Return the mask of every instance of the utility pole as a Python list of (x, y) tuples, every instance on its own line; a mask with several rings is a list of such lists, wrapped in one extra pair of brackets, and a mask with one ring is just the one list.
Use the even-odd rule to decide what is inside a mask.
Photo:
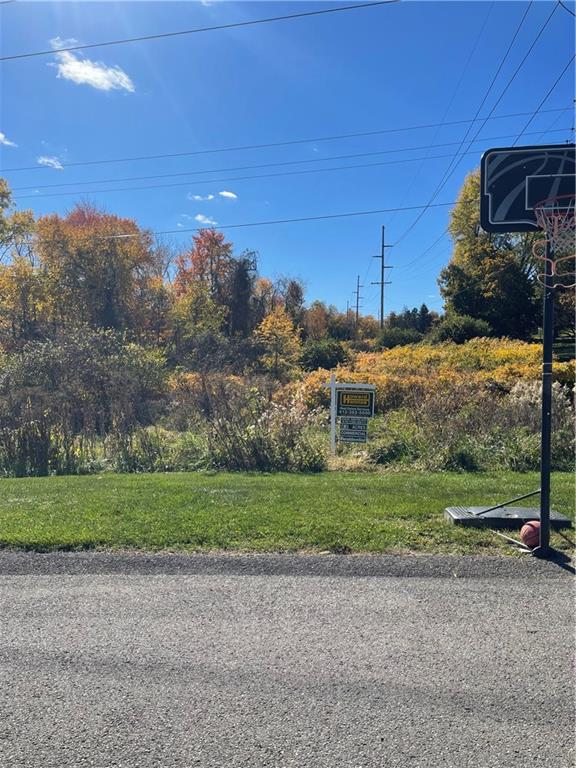
[(358, 326), (360, 302), (361, 298), (360, 293), (360, 289), (364, 287), (360, 285), (360, 274), (357, 277), (357, 289), (352, 293), (356, 296), (356, 300), (355, 319), (356, 327)]
[(382, 329), (384, 324), (384, 286), (391, 283), (391, 281), (385, 281), (385, 270), (393, 268), (393, 266), (389, 266), (385, 264), (385, 249), (393, 246), (385, 244), (385, 228), (383, 224), (381, 229), (382, 233), (381, 240), (381, 254), (373, 257), (381, 260), (381, 276), (379, 281), (372, 281), (371, 284), (380, 286), (380, 314), (379, 318), (380, 322), (380, 329)]

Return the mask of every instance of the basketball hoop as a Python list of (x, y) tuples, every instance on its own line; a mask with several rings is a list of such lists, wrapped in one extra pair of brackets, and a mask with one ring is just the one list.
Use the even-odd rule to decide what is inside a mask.
[[(537, 241), (534, 245), (533, 253), (539, 259), (550, 264), (550, 275), (553, 279), (553, 285), (572, 289), (576, 284), (576, 246), (575, 242), (576, 234), (575, 216), (576, 198), (575, 194), (570, 194), (546, 199), (534, 205), (534, 211), (538, 225), (545, 232), (545, 239)], [(538, 280), (546, 286), (546, 275), (538, 275)], [(553, 258), (548, 258), (547, 253), (548, 244)]]

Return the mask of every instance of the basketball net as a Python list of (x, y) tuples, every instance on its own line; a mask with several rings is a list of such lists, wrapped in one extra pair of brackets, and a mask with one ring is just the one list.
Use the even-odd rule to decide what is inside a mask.
[[(534, 256), (544, 262), (548, 262), (550, 275), (538, 274), (538, 280), (546, 286), (572, 288), (576, 286), (576, 236), (575, 215), (576, 199), (575, 195), (565, 195), (544, 200), (534, 206), (534, 210), (538, 224), (545, 234), (545, 238), (536, 242), (533, 247)], [(547, 244), (550, 248), (552, 258), (547, 258)]]

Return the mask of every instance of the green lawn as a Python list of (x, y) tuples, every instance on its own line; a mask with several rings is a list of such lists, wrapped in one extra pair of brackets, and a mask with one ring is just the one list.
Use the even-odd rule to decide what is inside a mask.
[[(537, 488), (539, 480), (537, 474), (429, 474), (415, 473), (381, 474), (328, 472), (316, 475), (200, 474), (159, 474), (62, 477), (0, 480), (0, 546), (42, 550), (96, 548), (194, 550), (380, 552), (418, 551), (463, 553), (512, 552), (499, 537), (490, 532), (454, 527), (443, 520), (443, 508), (448, 505), (497, 503)], [(553, 476), (553, 508), (574, 518), (573, 476), (559, 473)], [(565, 549), (568, 545), (555, 534), (554, 545)]]

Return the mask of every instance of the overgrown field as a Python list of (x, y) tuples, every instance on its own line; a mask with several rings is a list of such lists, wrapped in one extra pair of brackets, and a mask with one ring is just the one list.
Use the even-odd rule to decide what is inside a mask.
[[(0, 499), (0, 546), (42, 550), (103, 548), (165, 550), (190, 550), (377, 552), (512, 553), (502, 539), (489, 531), (464, 529), (448, 524), (443, 517), (443, 507), (451, 505), (496, 503), (536, 489), (540, 481), (536, 474), (503, 473), (479, 475), (444, 473), (421, 473), (365, 474), (333, 472), (313, 475), (221, 473), (188, 473), (4, 479)], [(573, 475), (555, 473), (552, 480), (553, 508), (574, 518)], [(569, 545), (556, 533), (552, 544), (564, 550)]]
[[(59, 344), (31, 344), (24, 353), (0, 360), (0, 477), (136, 472), (217, 470), (318, 472), (335, 463), (328, 457), (328, 369), (297, 374), (286, 382), (263, 376), (167, 369), (160, 353), (124, 344), (113, 334), (79, 332), (68, 336)], [(540, 345), (502, 339), (476, 338), (462, 344), (413, 344), (373, 353), (357, 352), (335, 370), (340, 381), (365, 381), (376, 385), (378, 417), (370, 424), (370, 442), (365, 448), (343, 448), (335, 466), (370, 471), (380, 466), (425, 471), (533, 471), (539, 468), (540, 435)], [(574, 460), (573, 361), (554, 364), (552, 467), (558, 471), (570, 471)]]

